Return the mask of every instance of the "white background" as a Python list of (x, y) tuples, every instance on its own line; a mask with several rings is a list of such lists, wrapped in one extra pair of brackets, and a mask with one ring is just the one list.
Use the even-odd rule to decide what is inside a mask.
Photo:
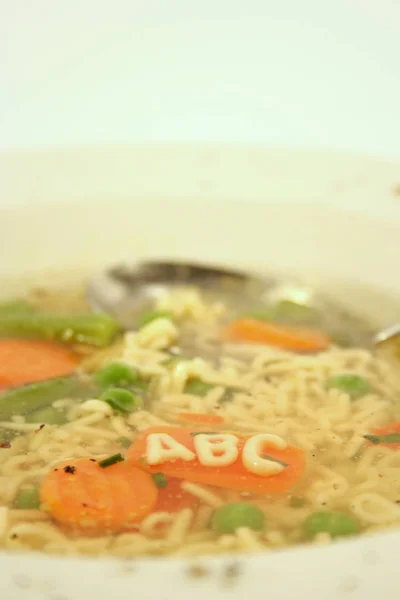
[(148, 141), (245, 141), (277, 146), (295, 146), (338, 149), (400, 157), (400, 0), (11, 0), (0, 0), (0, 148)]

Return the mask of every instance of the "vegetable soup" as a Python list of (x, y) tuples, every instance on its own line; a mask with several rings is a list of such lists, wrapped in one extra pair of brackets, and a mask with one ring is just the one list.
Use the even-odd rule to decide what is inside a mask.
[(158, 299), (148, 312), (137, 315), (137, 328), (125, 332), (112, 317), (88, 310), (81, 293), (42, 291), (0, 306), (0, 545), (6, 550), (32, 550), (55, 554), (108, 555), (122, 557), (145, 555), (184, 555), (267, 550), (305, 543), (329, 544), (339, 538), (400, 525), (400, 370), (384, 358), (351, 344), (327, 326), (325, 316), (295, 302), (282, 301), (247, 314), (235, 314), (228, 304), (205, 297), (197, 288), (177, 288)]

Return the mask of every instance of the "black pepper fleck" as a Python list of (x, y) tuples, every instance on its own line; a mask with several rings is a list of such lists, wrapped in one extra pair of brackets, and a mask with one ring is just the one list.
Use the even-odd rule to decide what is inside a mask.
[(45, 424), (41, 424), (37, 430), (37, 432), (41, 431), (45, 426)]
[(76, 471), (76, 467), (69, 465), (68, 465), (64, 467), (64, 472), (67, 473), (74, 474)]
[(90, 461), (93, 462), (97, 462), (96, 459), (91, 458)]

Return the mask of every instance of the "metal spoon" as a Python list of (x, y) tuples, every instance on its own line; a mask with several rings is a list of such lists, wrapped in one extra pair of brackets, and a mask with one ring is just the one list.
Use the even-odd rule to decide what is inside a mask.
[(393, 360), (400, 361), (400, 323), (397, 323), (376, 333), (373, 339), (373, 343), (375, 347), (379, 349), (380, 353), (388, 359)]
[(128, 266), (118, 265), (104, 271), (90, 280), (87, 290), (88, 302), (93, 309), (104, 311), (114, 316), (127, 329), (134, 328), (139, 313), (152, 307), (156, 301), (166, 293), (177, 287), (188, 286), (198, 287), (206, 297), (224, 299), (236, 314), (245, 314), (275, 302), (285, 300), (316, 310), (319, 314), (320, 326), (328, 331), (335, 331), (337, 338), (346, 338), (346, 345), (353, 346), (394, 348), (400, 346), (400, 324), (376, 333), (364, 321), (308, 286), (293, 280), (280, 279), (275, 276), (261, 276), (254, 272), (247, 272), (209, 265), (179, 262), (146, 261)]
[(92, 308), (104, 311), (114, 316), (127, 329), (134, 327), (139, 313), (152, 307), (157, 300), (168, 292), (175, 288), (186, 286), (198, 287), (207, 295), (229, 297), (235, 297), (238, 302), (243, 302), (251, 296), (262, 292), (267, 282), (251, 274), (231, 269), (222, 268), (200, 264), (177, 262), (142, 262), (130, 266), (120, 265), (115, 266), (99, 274), (89, 281), (87, 292), (88, 302)]

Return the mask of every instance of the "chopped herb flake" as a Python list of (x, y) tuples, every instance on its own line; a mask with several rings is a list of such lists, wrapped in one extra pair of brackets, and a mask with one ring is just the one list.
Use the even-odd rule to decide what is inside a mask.
[[(16, 431), (4, 428), (0, 428), (0, 443), (5, 442), (11, 442), (12, 440), (20, 435), (20, 432), (16, 432)], [(8, 446), (3, 446), (6, 447)]]
[(129, 448), (131, 446), (132, 442), (133, 441), (126, 437), (120, 437), (116, 442), (125, 448)]
[(168, 480), (164, 474), (160, 472), (159, 472), (152, 475), (153, 480), (157, 487), (157, 488), (161, 489), (166, 488), (168, 484)]
[(113, 455), (103, 460), (98, 462), (98, 463), (101, 468), (106, 468), (124, 460), (124, 459), (120, 453)]
[(215, 384), (206, 383), (196, 377), (195, 379), (189, 380), (185, 387), (185, 393), (200, 396), (206, 395), (209, 391), (215, 387)]
[(391, 433), (387, 434), (375, 435), (371, 434), (362, 436), (367, 440), (374, 444), (381, 444), (379, 443), (389, 444), (400, 443), (400, 433)]
[(236, 388), (226, 388), (226, 389), (223, 395), (219, 400), (219, 405), (223, 405), (232, 401), (233, 399), (235, 394), (242, 391)]
[(289, 464), (276, 458), (264, 453), (263, 455), (262, 453), (262, 458), (275, 462), (279, 464), (284, 467), (288, 467), (289, 465)]
[(292, 508), (303, 508), (306, 503), (305, 499), (301, 497), (296, 496), (292, 496), (290, 499), (289, 503)]
[(27, 510), (32, 509), (38, 509), (40, 506), (40, 497), (39, 488), (36, 486), (30, 486), (25, 488), (21, 488), (17, 493), (14, 501), (14, 505), (16, 509), (25, 509)]

